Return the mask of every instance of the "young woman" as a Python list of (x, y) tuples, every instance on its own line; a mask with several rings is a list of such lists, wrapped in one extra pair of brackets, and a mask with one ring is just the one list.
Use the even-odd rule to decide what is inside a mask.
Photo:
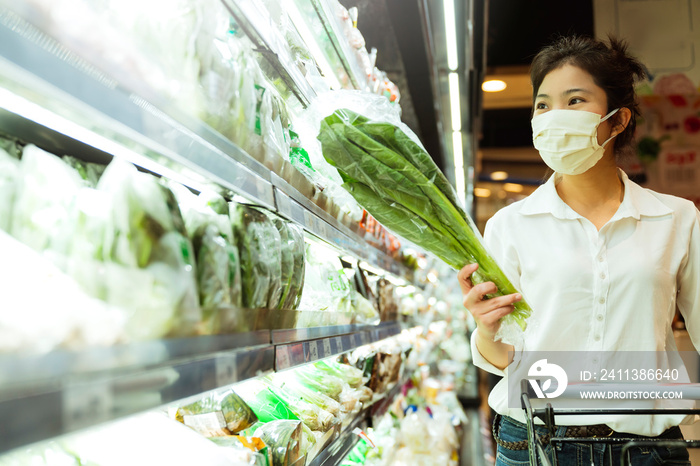
[[(554, 174), (530, 196), (497, 212), (486, 225), (484, 241), (507, 276), (523, 294), (534, 311), (525, 335), (510, 342), (496, 338), (501, 318), (514, 310), (512, 304), (523, 298), (518, 294), (485, 299), (497, 289), (492, 282), (473, 286), (470, 277), (477, 265), (466, 265), (458, 274), (464, 295), (464, 304), (478, 324), (471, 340), (474, 363), (485, 370), (504, 377), (489, 395), (489, 404), (497, 413), (493, 428), (498, 446), (497, 465), (529, 464), (523, 409), (508, 407), (507, 398), (509, 351), (576, 351), (603, 352), (676, 350), (671, 324), (676, 308), (680, 309), (695, 347), (700, 349), (700, 213), (690, 201), (647, 190), (630, 181), (615, 161), (631, 148), (638, 108), (634, 91), (635, 80), (645, 77), (642, 65), (627, 53), (626, 44), (611, 37), (609, 43), (582, 37), (566, 37), (541, 50), (530, 65), (534, 107), (532, 122), (534, 146)], [(649, 416), (571, 416), (560, 421), (557, 436), (600, 436), (682, 438), (679, 426), (685, 416), (656, 414)], [(633, 449), (632, 464), (689, 464), (686, 448)], [(589, 444), (568, 444), (556, 453), (561, 465), (591, 464)], [(595, 465), (609, 459), (601, 444), (594, 447)], [(620, 447), (613, 448), (614, 464), (619, 464)]]

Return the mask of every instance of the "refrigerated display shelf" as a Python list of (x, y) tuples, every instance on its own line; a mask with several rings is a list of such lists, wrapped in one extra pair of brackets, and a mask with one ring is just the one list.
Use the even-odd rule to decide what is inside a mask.
[(0, 416), (8, 421), (0, 425), (0, 453), (24, 445), (52, 438), (104, 422), (158, 407), (164, 404), (229, 385), (273, 370), (274, 347), (268, 344), (249, 347), (244, 347), (153, 364), (121, 370), (100, 371), (96, 373), (65, 373), (61, 376), (28, 383), (12, 383), (5, 377), (0, 393)]
[(0, 8), (0, 126), (0, 132), (31, 142), (60, 155), (71, 154), (98, 163), (108, 163), (114, 155), (118, 155), (145, 169), (166, 176), (196, 189), (208, 186), (218, 190), (212, 183), (239, 194), (300, 224), (308, 231), (354, 256), (398, 276), (407, 276), (407, 268), (367, 243), (359, 234), (343, 224), (233, 143), (199, 120), (185, 116), (170, 106), (165, 112), (141, 98), (129, 93), (111, 81), (97, 80), (83, 70), (89, 65), (74, 66), (75, 60), (65, 60), (65, 54), (46, 49), (45, 40), (40, 43), (34, 38), (41, 33), (12, 13)]
[(264, 330), (233, 334), (159, 340), (78, 351), (56, 351), (48, 354), (31, 356), (3, 355), (0, 359), (0, 417), (13, 420), (0, 426), (0, 453), (24, 445), (44, 440), (206, 392), (277, 370), (281, 370), (346, 352), (400, 333), (401, 327), (397, 321), (375, 327), (362, 325), (334, 326), (302, 329)]
[(380, 325), (376, 327), (348, 334), (332, 336), (284, 344), (275, 345), (275, 370), (280, 371), (284, 370), (353, 350), (361, 346), (388, 338), (401, 333), (401, 326), (397, 321)]

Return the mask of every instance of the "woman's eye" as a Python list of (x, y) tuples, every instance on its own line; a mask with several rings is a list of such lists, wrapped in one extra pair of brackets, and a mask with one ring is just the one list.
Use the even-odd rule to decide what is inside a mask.
[(547, 108), (545, 103), (541, 102), (538, 102), (536, 105), (536, 109), (545, 109)]
[(569, 100), (569, 105), (574, 105), (579, 103), (584, 102), (584, 100), (580, 98), (573, 98)]

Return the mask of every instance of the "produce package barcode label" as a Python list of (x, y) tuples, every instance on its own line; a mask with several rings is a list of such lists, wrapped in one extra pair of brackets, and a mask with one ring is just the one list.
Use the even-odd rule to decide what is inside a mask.
[(220, 386), (228, 385), (238, 381), (237, 365), (235, 355), (232, 355), (218, 358), (215, 363), (216, 377), (217, 385)]
[(98, 422), (109, 420), (113, 409), (113, 401), (111, 388), (108, 383), (100, 384), (67, 387), (63, 392), (62, 402), (63, 412), (63, 426), (65, 431), (70, 431), (86, 427)]
[(226, 427), (226, 422), (222, 411), (217, 411), (215, 412), (192, 415), (184, 415), (183, 420), (184, 424), (205, 436), (219, 436), (230, 435), (230, 431)]
[(319, 358), (318, 343), (317, 341), (310, 341), (309, 344), (309, 350), (310, 360), (318, 360)]

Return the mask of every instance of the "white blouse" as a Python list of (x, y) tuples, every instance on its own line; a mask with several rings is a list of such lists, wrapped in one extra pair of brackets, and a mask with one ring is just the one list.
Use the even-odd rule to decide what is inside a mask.
[[(695, 349), (700, 348), (700, 213), (691, 201), (641, 188), (620, 171), (625, 188), (623, 201), (614, 216), (598, 231), (592, 223), (571, 209), (557, 194), (555, 183), (559, 178), (555, 175), (528, 197), (501, 209), (487, 222), (484, 238), (486, 246), (516, 288), (520, 290), (533, 311), (528, 329), (518, 341), (512, 341), (518, 351), (677, 351), (671, 325), (677, 306), (683, 316)], [(685, 416), (657, 415), (594, 416), (556, 417), (558, 425), (569, 425), (605, 423), (615, 430), (643, 435), (656, 435), (684, 420)], [(503, 377), (489, 395), (489, 404), (497, 412), (525, 422), (523, 410), (510, 407), (507, 401), (508, 367), (503, 372), (486, 361), (477, 349), (472, 335), (472, 356), (476, 366)]]

